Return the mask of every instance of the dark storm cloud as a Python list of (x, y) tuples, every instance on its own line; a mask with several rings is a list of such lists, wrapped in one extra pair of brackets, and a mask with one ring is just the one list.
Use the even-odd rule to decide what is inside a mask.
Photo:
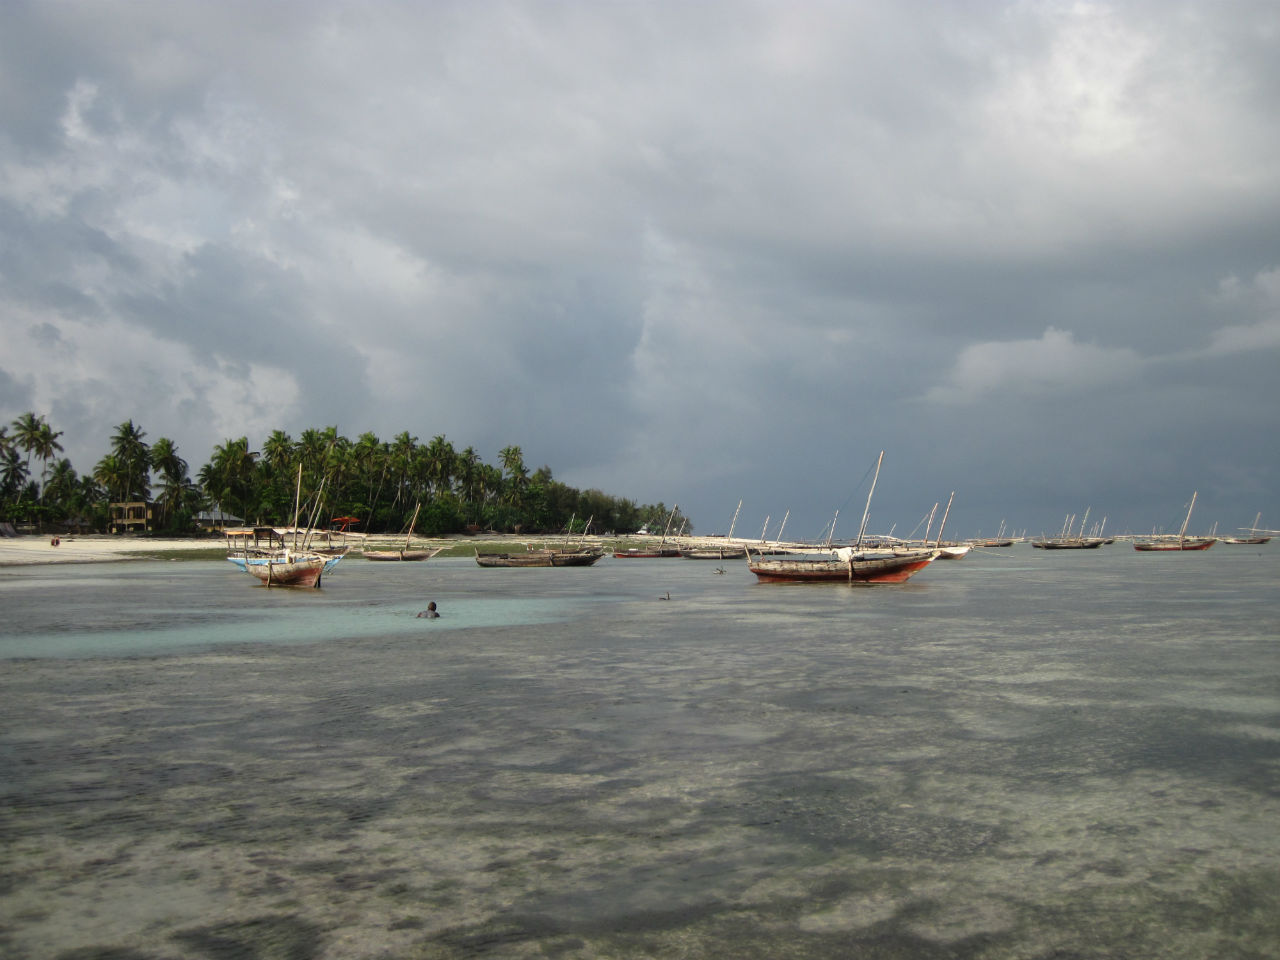
[(171, 436), (196, 468), (222, 439), (333, 424), (345, 433), (444, 435), (490, 460), (512, 442), (571, 484), (684, 507), (703, 530), (724, 529), (740, 498), (746, 528), (792, 513), (787, 532), (817, 536), (836, 509), (855, 526), (867, 467), (888, 450), (872, 526), (910, 525), (955, 489), (957, 534), (1009, 524), (1037, 532), (1089, 507), (1123, 530), (1167, 522), (1199, 488), (1201, 511), (1230, 526), (1277, 510), (1276, 398), (1268, 373), (1280, 357), (1280, 136), (1271, 107), (1280, 91), (1280, 17), (1271, 4), (1060, 3), (306, 4), (93, 3), (5, 6), (0, 28), (0, 419), (47, 411), (80, 470), (101, 455), (114, 424), (133, 417), (154, 437)]

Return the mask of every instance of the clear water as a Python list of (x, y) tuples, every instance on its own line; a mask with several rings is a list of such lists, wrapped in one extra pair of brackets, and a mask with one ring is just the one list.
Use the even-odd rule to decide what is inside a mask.
[[(592, 568), (482, 570), (466, 559), (390, 565), (346, 559), (319, 591), (264, 588), (222, 560), (0, 569), (0, 952), (13, 958), (713, 957), (1090, 957), (1280, 957), (1280, 544), (1185, 554), (1140, 554), (1121, 544), (1081, 553), (996, 548), (934, 565), (903, 586), (758, 585), (740, 562), (606, 559)], [(415, 618), (434, 599), (442, 619)]]

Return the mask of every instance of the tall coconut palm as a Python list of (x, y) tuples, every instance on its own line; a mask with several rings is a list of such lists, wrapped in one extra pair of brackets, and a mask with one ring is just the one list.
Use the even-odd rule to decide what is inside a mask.
[(150, 492), (150, 449), (143, 439), (147, 435), (130, 420), (119, 425), (111, 441), (112, 454), (116, 457), (125, 473), (126, 482), (122, 494), (124, 500), (148, 500)]
[(239, 515), (248, 518), (250, 514), (258, 454), (249, 450), (247, 436), (236, 439), (230, 439), (215, 447), (211, 460), (199, 472), (198, 479), (207, 496), (226, 510), (239, 510)]
[(42, 416), (32, 452), (42, 460), (41, 483), (41, 501), (44, 501), (44, 486), (49, 468), (49, 461), (54, 458), (55, 454), (63, 451), (63, 447), (58, 441), (58, 437), (63, 435), (63, 431), (54, 431), (49, 423)]
[(127, 492), (129, 488), (129, 470), (125, 463), (116, 454), (107, 454), (96, 464), (93, 473), (93, 479), (105, 490), (108, 497), (116, 502), (128, 500)]
[(289, 472), (293, 465), (293, 460), (295, 453), (295, 444), (289, 434), (276, 428), (263, 443), (261, 454), (263, 461), (275, 471), (282, 472)]
[(427, 447), (425, 454), (425, 464), (427, 478), (437, 496), (451, 490), (458, 465), (458, 455), (449, 441), (442, 435), (436, 435)]
[(390, 457), (390, 470), (396, 486), (396, 491), (392, 506), (399, 506), (407, 498), (417, 449), (417, 438), (410, 435), (406, 430), (395, 437), (391, 444)]
[(6, 501), (15, 502), (19, 499), (28, 476), (28, 468), (16, 446), (10, 446), (0, 456), (0, 498)]
[(457, 471), (462, 499), (467, 506), (470, 522), (478, 522), (480, 518), (479, 513), (479, 506), (482, 499), (482, 479), (480, 458), (473, 447), (468, 446), (458, 457)]
[(30, 465), (32, 453), (37, 449), (41, 436), (44, 419), (29, 411), (22, 414), (11, 423), (14, 433), (11, 443), (17, 448), (25, 452), (26, 456), (27, 473), (30, 474)]
[(168, 526), (170, 521), (177, 513), (187, 496), (190, 486), (190, 480), (188, 474), (188, 463), (178, 455), (176, 446), (170, 438), (160, 437), (150, 449), (152, 467), (159, 472), (161, 483), (159, 500), (162, 525)]
[(507, 501), (518, 509), (523, 500), (528, 481), (528, 471), (524, 464), (521, 447), (512, 445), (503, 448), (500, 452), (500, 459), (505, 475), (505, 489)]

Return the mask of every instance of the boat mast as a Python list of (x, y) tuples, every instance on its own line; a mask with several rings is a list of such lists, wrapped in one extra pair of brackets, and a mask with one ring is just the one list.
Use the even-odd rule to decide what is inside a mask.
[(410, 547), (410, 543), (413, 531), (420, 508), (420, 500), (415, 507), (415, 512), (411, 520), (406, 537), (406, 541), (403, 550), (407, 551)]
[(768, 524), (771, 518), (771, 515), (767, 515), (763, 526), (760, 541), (762, 545), (766, 543), (766, 536)]
[(789, 507), (784, 515), (784, 518), (775, 539), (775, 543), (780, 543), (782, 538), (782, 534), (789, 516)]
[(678, 504), (674, 504), (664, 528), (664, 533), (660, 543), (659, 550), (664, 545), (675, 513), (678, 509)]
[(300, 462), (298, 469), (298, 474), (295, 495), (295, 509), (293, 519), (293, 546), (296, 551), (297, 548), (297, 529), (298, 517), (300, 509), (300, 490), (302, 471), (302, 466)]
[(826, 537), (825, 548), (830, 548), (831, 543), (834, 536), (834, 532), (838, 520), (839, 510), (837, 509), (832, 521)]
[(1193, 496), (1185, 519), (1179, 535), (1179, 541), (1185, 539), (1186, 532), (1191, 514), (1194, 507), (1198, 491), (1193, 491)]
[(952, 491), (938, 531), (937, 539), (935, 543), (935, 548), (940, 546), (942, 534), (945, 526), (954, 497), (954, 491)]
[(870, 505), (885, 451), (881, 451), (877, 462), (876, 469), (865, 506), (855, 550), (860, 549), (864, 534), (869, 514)]
[(732, 540), (734, 530), (736, 523), (743, 501), (740, 499), (732, 519), (727, 537), (727, 539)]

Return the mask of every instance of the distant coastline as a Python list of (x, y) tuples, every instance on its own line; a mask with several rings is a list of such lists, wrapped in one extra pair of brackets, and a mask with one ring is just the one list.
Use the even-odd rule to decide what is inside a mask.
[[(109, 562), (155, 559), (223, 559), (227, 546), (221, 536), (175, 538), (89, 534), (60, 536), (58, 545), (53, 546), (50, 536), (29, 535), (0, 538), (0, 567), (51, 564)], [(445, 547), (440, 556), (470, 556), (478, 547), (482, 552), (522, 550), (528, 545), (536, 547), (565, 541), (563, 535), (533, 536), (510, 534), (481, 534), (476, 536), (414, 537), (414, 546)], [(609, 549), (659, 541), (657, 536), (628, 535), (621, 537), (588, 536), (584, 542)], [(382, 549), (393, 549), (404, 544), (404, 537), (396, 535), (353, 536), (353, 556), (357, 556), (361, 545)], [(724, 542), (722, 538), (693, 537), (680, 538), (680, 543)], [(577, 544), (581, 537), (570, 538)]]

